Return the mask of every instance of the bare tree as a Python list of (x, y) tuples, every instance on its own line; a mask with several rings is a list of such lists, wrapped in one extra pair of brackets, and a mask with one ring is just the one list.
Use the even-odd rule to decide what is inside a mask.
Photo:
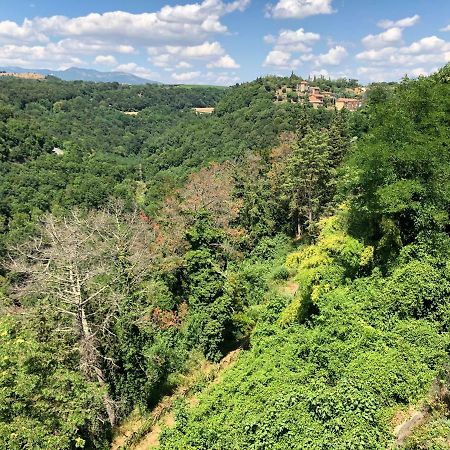
[[(50, 215), (43, 218), (40, 236), (12, 250), (10, 256), (10, 270), (16, 273), (22, 274), (21, 282), (16, 284), (15, 291), (18, 298), (32, 294), (48, 298), (47, 304), (65, 318), (66, 331), (71, 331), (75, 335), (80, 357), (80, 369), (88, 379), (95, 380), (105, 389), (104, 402), (109, 421), (112, 427), (116, 422), (116, 406), (108, 391), (107, 380), (104, 369), (106, 363), (114, 364), (114, 361), (106, 361), (100, 350), (103, 337), (113, 334), (113, 325), (120, 313), (120, 303), (132, 283), (141, 278), (151, 263), (152, 258), (149, 249), (153, 234), (148, 224), (141, 220), (137, 213), (125, 215), (122, 208), (114, 204), (108, 211), (91, 212), (86, 214), (74, 210), (69, 217), (58, 219)], [(124, 283), (124, 270), (127, 276)]]

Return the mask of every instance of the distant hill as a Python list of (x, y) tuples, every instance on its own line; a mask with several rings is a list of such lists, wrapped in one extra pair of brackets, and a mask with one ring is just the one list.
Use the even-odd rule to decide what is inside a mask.
[(116, 82), (133, 85), (150, 83), (155, 84), (159, 84), (158, 82), (146, 79), (124, 72), (104, 72), (91, 69), (87, 69), (72, 67), (65, 70), (31, 69), (26, 69), (19, 67), (0, 67), (0, 71), (20, 73), (31, 72), (46, 75), (54, 76), (66, 81), (73, 81), (78, 80), (96, 82)]

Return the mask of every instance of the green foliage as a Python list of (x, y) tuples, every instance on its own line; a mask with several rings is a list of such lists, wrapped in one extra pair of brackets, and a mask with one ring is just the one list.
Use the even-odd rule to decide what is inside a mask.
[(347, 168), (346, 189), (350, 188), (353, 195), (353, 230), (378, 246), (378, 256), (386, 262), (399, 251), (401, 246), (413, 242), (420, 233), (444, 230), (449, 221), (448, 215), (450, 200), (450, 153), (447, 148), (450, 137), (448, 124), (450, 89), (448, 83), (436, 82), (437, 76), (410, 81), (406, 80), (396, 88), (387, 100), (376, 104), (369, 110), (369, 132), (354, 150)]
[[(303, 246), (287, 257), (286, 268), (295, 272), (294, 279), (299, 285), (298, 294), (287, 304), (275, 296), (266, 303), (251, 337), (251, 347), (223, 377), (222, 382), (204, 390), (198, 406), (185, 413), (179, 426), (165, 431), (162, 438), (162, 449), (219, 449), (223, 448), (276, 449), (300, 448), (333, 449), (363, 448), (380, 449), (393, 447), (392, 417), (396, 410), (423, 400), (448, 358), (450, 278), (449, 265), (450, 240), (448, 234), (449, 189), (448, 132), (448, 82), (445, 69), (434, 77), (406, 80), (395, 89), (373, 88), (367, 110), (360, 116), (367, 133), (356, 145), (343, 170), (338, 172), (341, 194), (348, 206), (333, 216), (321, 220), (317, 226), (319, 234), (315, 242)], [(406, 443), (406, 448), (448, 448), (448, 428), (446, 407), (424, 426), (418, 428)], [(336, 151), (336, 167), (341, 159), (339, 149), (348, 137), (334, 130), (326, 136), (311, 136), (302, 148), (316, 148), (307, 163), (297, 155), (302, 142), (287, 161), (301, 161), (291, 173), (313, 173), (321, 167), (321, 142), (332, 138)], [(313, 194), (308, 201), (330, 193), (330, 187), (314, 191), (318, 184), (311, 183), (308, 187)], [(324, 211), (310, 207), (327, 203), (315, 200), (308, 209), (318, 215)], [(303, 183), (292, 178), (292, 187), (300, 189)], [(298, 202), (299, 210), (309, 204), (303, 199)], [(326, 176), (322, 175), (313, 179), (322, 181)]]
[[(385, 449), (391, 440), (389, 421), (394, 408), (416, 401), (424, 395), (446, 359), (448, 335), (440, 333), (440, 325), (433, 320), (433, 309), (446, 302), (447, 296), (431, 294), (436, 305), (424, 308), (420, 319), (412, 308), (408, 310), (399, 302), (404, 290), (412, 289), (420, 304), (428, 297), (427, 291), (416, 287), (399, 275), (408, 271), (402, 267), (385, 279), (376, 273), (368, 277), (360, 276), (353, 281), (345, 277), (346, 273), (355, 275), (369, 258), (364, 246), (345, 234), (345, 223), (333, 217), (324, 223), (318, 243), (288, 257), (288, 264), (297, 268), (299, 282), (315, 282), (313, 292), (316, 309), (306, 326), (293, 321), (290, 326), (280, 327), (266, 314), (268, 320), (258, 324), (253, 334), (251, 350), (242, 356), (235, 366), (227, 371), (220, 385), (212, 386), (203, 393), (198, 406), (190, 411), (182, 426), (164, 432), (162, 449), (191, 448), (199, 449), (222, 448), (374, 448)], [(393, 305), (387, 298), (388, 294), (397, 300)], [(427, 265), (417, 259), (416, 266)]]
[(26, 328), (12, 316), (7, 315), (0, 318), (0, 448), (15, 450), (25, 448), (47, 449), (88, 448), (94, 449), (108, 448), (108, 429), (98, 421), (104, 419), (102, 396), (102, 390), (94, 383), (87, 382), (77, 371), (71, 360), (71, 355), (65, 355), (61, 348), (51, 346), (48, 342), (41, 342), (34, 332)]
[[(448, 357), (450, 316), (449, 163), (448, 66), (432, 77), (403, 82), (398, 86), (371, 86), (367, 107), (356, 113), (316, 110), (293, 103), (273, 103), (274, 92), (281, 87), (292, 88), (301, 78), (266, 77), (225, 90), (207, 87), (121, 86), (117, 84), (65, 83), (50, 79), (40, 83), (3, 79), (0, 112), (0, 258), (13, 246), (22, 244), (1, 270), (0, 307), (7, 312), (0, 321), (0, 448), (107, 448), (109, 435), (105, 420), (111, 404), (121, 416), (137, 407), (149, 410), (164, 394), (172, 391), (197, 354), (217, 362), (231, 348), (250, 346), (218, 382), (206, 387), (196, 408), (181, 404), (176, 408), (176, 426), (162, 434), (162, 449), (331, 449), (388, 448), (392, 443), (391, 419), (395, 411), (423, 399)], [(448, 428), (444, 410), (408, 441), (409, 448), (438, 448)], [(322, 77), (313, 80), (320, 88), (340, 92), (357, 85), (356, 80), (328, 80)], [(214, 180), (201, 179), (207, 171), (194, 172), (210, 161), (234, 161), (214, 166)], [(197, 117), (191, 109), (196, 106), (216, 106), (215, 114)], [(36, 267), (39, 251), (43, 251), (41, 278), (21, 265)], [(113, 197), (122, 199), (121, 208), (101, 209)], [(76, 277), (82, 275), (83, 288), (73, 295)], [(53, 228), (42, 216), (52, 210)], [(64, 154), (52, 153), (54, 145), (62, 149)], [(139, 210), (129, 218), (135, 203)]]

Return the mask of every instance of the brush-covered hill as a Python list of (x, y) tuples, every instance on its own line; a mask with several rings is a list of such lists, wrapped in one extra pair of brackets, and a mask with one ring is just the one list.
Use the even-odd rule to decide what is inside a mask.
[[(174, 425), (164, 429), (158, 443), (162, 449), (311, 449), (392, 448), (396, 443), (411, 448), (445, 448), (450, 427), (447, 418), (450, 273), (449, 207), (450, 203), (449, 67), (429, 77), (403, 81), (395, 87), (378, 86), (359, 112), (313, 109), (306, 104), (274, 103), (270, 86), (284, 81), (271, 77), (221, 90), (209, 87), (123, 86), (116, 84), (0, 79), (0, 448), (108, 449), (118, 426), (130, 416), (147, 425), (163, 395), (176, 395)], [(189, 389), (203, 392), (193, 402), (183, 400), (183, 388), (192, 373), (199, 373), (240, 347), (238, 360), (210, 384), (205, 378)], [(215, 107), (212, 115), (196, 115), (195, 107)], [(401, 425), (420, 415), (416, 429)], [(144, 435), (145, 425), (133, 438)]]

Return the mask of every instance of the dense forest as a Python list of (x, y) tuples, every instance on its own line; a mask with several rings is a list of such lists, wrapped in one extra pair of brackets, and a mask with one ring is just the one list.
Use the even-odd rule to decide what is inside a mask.
[[(163, 427), (157, 445), (162, 449), (385, 449), (400, 446), (409, 449), (447, 449), (450, 435), (450, 329), (450, 66), (433, 75), (390, 85), (374, 85), (368, 91), (363, 108), (353, 113), (273, 101), (273, 91), (289, 80), (270, 76), (229, 88), (106, 84), (97, 83), (0, 79), (0, 449), (108, 449), (119, 427), (133, 414), (148, 419), (163, 397), (175, 393), (189, 374), (238, 351), (237, 359), (213, 382), (197, 383), (195, 401), (182, 396), (173, 405), (174, 423)], [(356, 80), (321, 81), (322, 88), (343, 89), (354, 86)], [(150, 428), (145, 424), (120, 448), (131, 448)], [(215, 106), (212, 115), (195, 115), (194, 107)], [(410, 430), (402, 426), (419, 415), (418, 425)]]

